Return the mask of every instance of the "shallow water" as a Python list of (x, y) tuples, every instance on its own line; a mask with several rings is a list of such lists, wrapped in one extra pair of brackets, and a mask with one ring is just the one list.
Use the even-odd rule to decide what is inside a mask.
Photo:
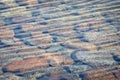
[(120, 60), (120, 15), (119, 11), (120, 11), (119, 5), (120, 1), (118, 0), (87, 0), (8, 0), (10, 1), (5, 0), (1, 0), (0, 3), (0, 61), (0, 80), (58, 80), (120, 80), (120, 72), (119, 68)]

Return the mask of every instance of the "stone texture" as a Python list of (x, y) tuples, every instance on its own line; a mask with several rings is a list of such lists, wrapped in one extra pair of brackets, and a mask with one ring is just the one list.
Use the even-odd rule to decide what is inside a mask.
[(14, 36), (14, 32), (8, 28), (3, 27), (5, 26), (0, 26), (0, 39), (11, 38), (15, 37)]
[[(97, 52), (93, 51), (95, 52), (91, 51), (92, 52), (85, 51), (87, 52), (83, 51), (79, 51), (77, 52), (72, 54), (73, 56), (71, 57), (75, 58), (76, 62), (78, 60), (79, 62), (79, 60), (88, 64), (92, 64), (93, 66), (100, 67), (105, 67), (105, 65), (109, 65), (109, 66), (114, 64), (117, 62), (115, 61), (114, 61), (113, 57), (110, 53), (109, 51), (104, 52), (106, 51), (101, 52), (103, 51)], [(101, 58), (102, 58), (102, 59), (101, 60)]]
[[(47, 56), (46, 55), (47, 59), (49, 59), (51, 64), (53, 65), (51, 66), (57, 66), (68, 65), (73, 64), (73, 60), (69, 57), (59, 54), (60, 55), (55, 55), (51, 54), (53, 55)], [(55, 62), (55, 64), (53, 63)], [(54, 62), (53, 61), (54, 59)]]
[(85, 80), (116, 80), (116, 79), (112, 73), (105, 70), (92, 70), (94, 71), (89, 71), (89, 72), (85, 74)]
[(12, 72), (23, 72), (33, 70), (47, 68), (48, 66), (48, 61), (45, 59), (33, 58), (29, 58), (27, 59), (16, 61), (15, 61), (9, 64), (3, 68), (4, 70)]
[(34, 45), (39, 46), (42, 48), (46, 48), (50, 47), (52, 39), (52, 37), (48, 34), (42, 34), (42, 32), (38, 31), (30, 33), (32, 34), (33, 40), (30, 41), (30, 43)]
[(24, 72), (33, 70), (44, 69), (50, 66), (51, 64), (51, 66), (55, 66), (68, 65), (73, 64), (72, 58), (71, 60), (69, 57), (68, 57), (60, 55), (52, 55), (54, 54), (51, 55), (47, 54), (49, 55), (37, 57), (29, 58), (22, 60), (14, 61), (7, 65), (3, 68), (3, 71), (14, 72)]
[(79, 48), (77, 49), (81, 48), (88, 49), (86, 50), (92, 51), (97, 50), (97, 48), (94, 44), (85, 42), (82, 42), (78, 40), (73, 40), (75, 39), (64, 42), (65, 45), (71, 46), (75, 48)]
[[(119, 0), (62, 0), (0, 0), (0, 80), (40, 80), (120, 80), (119, 74), (120, 54), (120, 47), (119, 43), (120, 37), (119, 33), (120, 29), (119, 8)], [(86, 73), (83, 76), (82, 73)]]
[(119, 69), (115, 69), (117, 70), (111, 71), (114, 75), (116, 78), (116, 79), (120, 79), (120, 70)]

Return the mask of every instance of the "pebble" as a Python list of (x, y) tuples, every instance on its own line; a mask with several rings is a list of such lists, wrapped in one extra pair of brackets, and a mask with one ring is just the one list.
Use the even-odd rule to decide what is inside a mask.
[[(0, 80), (120, 80), (120, 72), (119, 68), (120, 61), (119, 30), (119, 25), (120, 19), (118, 19), (119, 16), (118, 11), (119, 5), (117, 0), (112, 1), (108, 0), (94, 0), (96, 1), (88, 0), (48, 0), (0, 0), (0, 40)], [(113, 71), (114, 66), (118, 66), (114, 69)], [(105, 67), (108, 70), (104, 70)], [(82, 73), (86, 73), (82, 75)], [(84, 77), (84, 79), (81, 78)]]

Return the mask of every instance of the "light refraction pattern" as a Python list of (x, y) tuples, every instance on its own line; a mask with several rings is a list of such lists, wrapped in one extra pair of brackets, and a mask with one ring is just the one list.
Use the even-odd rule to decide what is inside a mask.
[(120, 0), (0, 0), (0, 80), (120, 80)]

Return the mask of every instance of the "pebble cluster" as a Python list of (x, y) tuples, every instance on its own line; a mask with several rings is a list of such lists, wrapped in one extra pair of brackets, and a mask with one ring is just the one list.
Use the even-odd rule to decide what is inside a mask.
[(120, 15), (119, 10), (120, 12), (119, 0), (62, 0), (0, 0), (0, 80), (119, 80), (120, 78)]

